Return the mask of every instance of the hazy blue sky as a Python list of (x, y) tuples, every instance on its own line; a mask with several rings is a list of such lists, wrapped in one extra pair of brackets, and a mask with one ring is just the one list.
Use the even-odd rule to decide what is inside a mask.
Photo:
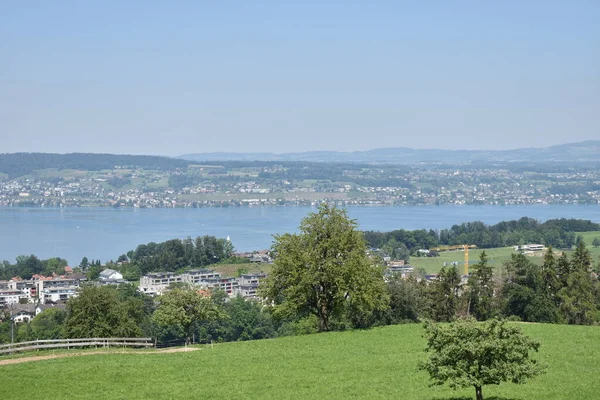
[(365, 150), (380, 147), (499, 149), (546, 145), (600, 138), (600, 1), (377, 1), (351, 2), (304, 1), (294, 4), (277, 1), (254, 4), (244, 1), (16, 1), (0, 0), (0, 152), (34, 151), (53, 152), (99, 152), (176, 155), (181, 153), (216, 151), (248, 151)]

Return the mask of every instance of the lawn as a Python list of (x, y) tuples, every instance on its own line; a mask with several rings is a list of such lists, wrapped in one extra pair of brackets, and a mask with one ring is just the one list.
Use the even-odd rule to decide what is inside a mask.
[(245, 263), (241, 264), (215, 264), (207, 266), (207, 268), (213, 269), (218, 272), (223, 276), (236, 276), (238, 269), (243, 268), (250, 272), (260, 272), (269, 273), (271, 270), (271, 264), (265, 263)]
[[(13, 365), (0, 366), (0, 399), (38, 398), (55, 399), (234, 399), (424, 399), (453, 400), (474, 398), (473, 389), (454, 391), (446, 387), (429, 388), (427, 374), (416, 370), (417, 363), (424, 358), (421, 325), (401, 325), (362, 331), (352, 331), (246, 342), (226, 343), (203, 347), (201, 351), (169, 354), (116, 354), (57, 359)], [(549, 365), (547, 373), (525, 385), (505, 384), (483, 388), (487, 399), (517, 400), (548, 399), (596, 399), (599, 392), (600, 352), (600, 327), (590, 327), (532, 324), (522, 324), (524, 331), (542, 342), (540, 353), (535, 356)]]
[[(440, 252), (440, 257), (416, 257), (412, 256), (409, 263), (414, 266), (423, 268), (429, 273), (438, 273), (445, 263), (458, 262), (459, 273), (462, 273), (464, 268), (464, 251), (459, 250)], [(512, 245), (511, 247), (469, 250), (469, 265), (471, 266), (477, 263), (481, 253), (485, 250), (490, 265), (498, 268), (511, 259), (511, 254), (515, 253)], [(592, 256), (594, 263), (599, 262), (600, 256), (600, 247), (596, 248), (592, 246), (592, 242), (596, 237), (600, 237), (600, 231), (576, 233), (577, 236), (583, 236), (586, 245)], [(530, 257), (530, 260), (537, 264), (542, 263), (542, 258), (539, 254)], [(565, 251), (570, 256), (574, 249), (569, 250), (559, 249), (555, 249), (554, 252), (561, 252)]]
[(590, 251), (595, 257), (596, 260), (599, 255), (600, 257), (600, 247), (593, 247), (592, 243), (595, 238), (599, 238), (600, 240), (600, 231), (593, 231), (591, 232), (583, 232), (575, 234), (578, 236), (582, 236), (587, 247)]
[[(440, 257), (416, 257), (412, 256), (410, 259), (410, 265), (417, 267), (423, 268), (429, 273), (438, 273), (443, 266), (445, 261), (447, 263), (458, 262), (458, 271), (462, 274), (464, 267), (464, 251), (459, 250), (439, 252)], [(489, 264), (495, 267), (501, 266), (504, 262), (509, 261), (514, 251), (513, 247), (506, 247), (502, 248), (482, 249), (473, 249), (469, 250), (469, 265), (471, 266), (477, 263), (482, 252), (485, 250)], [(535, 262), (541, 262), (541, 257), (533, 256), (530, 258)]]

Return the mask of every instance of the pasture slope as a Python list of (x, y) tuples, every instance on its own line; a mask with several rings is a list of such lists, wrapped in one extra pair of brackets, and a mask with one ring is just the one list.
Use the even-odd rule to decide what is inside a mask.
[[(273, 399), (395, 399), (460, 400), (473, 398), (473, 389), (454, 391), (448, 388), (429, 387), (426, 373), (416, 370), (417, 363), (424, 358), (422, 327), (416, 324), (376, 328), (371, 330), (330, 333), (247, 342), (228, 343), (202, 347), (201, 351), (165, 354), (109, 354), (74, 357), (0, 366), (0, 398), (4, 400), (30, 398), (59, 399)], [(547, 373), (525, 385), (506, 384), (484, 387), (485, 399), (508, 400), (597, 399), (600, 392), (600, 327), (522, 324), (523, 331), (542, 342), (541, 351), (534, 356), (549, 365)]]

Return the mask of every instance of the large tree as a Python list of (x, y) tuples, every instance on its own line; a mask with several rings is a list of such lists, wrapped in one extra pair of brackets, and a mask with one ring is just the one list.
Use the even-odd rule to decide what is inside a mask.
[(65, 322), (65, 333), (68, 338), (121, 337), (138, 337), (142, 335), (141, 325), (145, 317), (144, 312), (144, 302), (140, 298), (130, 297), (125, 299), (116, 287), (106, 286), (84, 286), (79, 292), (78, 297), (71, 298), (67, 303), (67, 316)]
[(503, 306), (504, 313), (508, 316), (518, 316), (521, 320), (531, 322), (557, 322), (558, 318), (556, 305), (553, 297), (557, 290), (558, 282), (554, 259), (550, 250), (544, 259), (544, 267), (539, 266), (530, 261), (528, 257), (521, 253), (511, 255), (511, 260), (504, 265), (509, 272), (509, 277), (500, 291), (500, 302)]
[(261, 294), (272, 305), (275, 316), (289, 319), (314, 315), (319, 319), (319, 331), (331, 331), (331, 320), (349, 321), (356, 326), (363, 326), (369, 323), (369, 317), (373, 312), (386, 309), (388, 302), (381, 268), (372, 264), (366, 252), (367, 248), (362, 235), (356, 228), (356, 222), (348, 218), (345, 211), (322, 203), (316, 213), (312, 213), (301, 222), (299, 234), (276, 235), (273, 250), (276, 255), (271, 274), (261, 286)]
[(64, 323), (67, 313), (56, 306), (55, 308), (48, 309), (34, 317), (29, 324), (31, 328), (31, 337), (27, 339), (59, 339), (64, 337)]
[[(406, 279), (399, 274), (395, 274), (388, 279), (387, 288), (390, 299), (390, 309), (387, 314), (389, 323), (398, 323), (408, 321), (417, 322), (425, 315), (429, 308), (429, 302), (427, 296), (427, 284), (425, 280), (418, 280), (414, 275)], [(453, 318), (454, 312), (451, 313)]]
[(470, 312), (479, 320), (486, 320), (490, 318), (494, 311), (494, 305), (493, 301), (494, 295), (493, 268), (489, 265), (486, 253), (483, 251), (480, 256), (479, 262), (473, 266), (473, 272), (469, 277), (468, 281), (469, 291), (469, 304)]
[(438, 278), (431, 286), (431, 316), (435, 321), (442, 322), (448, 322), (454, 320), (459, 307), (459, 294), (461, 277), (455, 265), (448, 267), (443, 267), (440, 271)]
[(190, 343), (195, 330), (200, 322), (214, 320), (222, 316), (219, 310), (211, 299), (202, 295), (196, 290), (190, 287), (174, 288), (159, 298), (160, 303), (153, 315), (154, 322), (161, 326), (169, 326), (179, 328), (185, 334), (186, 343)]
[(540, 344), (521, 333), (518, 327), (508, 325), (503, 321), (493, 319), (483, 323), (478, 323), (473, 320), (460, 320), (449, 324), (441, 325), (429, 322), (425, 324), (427, 343), (426, 351), (430, 352), (428, 359), (420, 365), (420, 369), (427, 371), (430, 375), (433, 385), (441, 385), (447, 382), (452, 389), (474, 386), (477, 400), (483, 400), (482, 389), (484, 385), (497, 384), (504, 382), (510, 382), (520, 384), (544, 371), (544, 368), (529, 356), (530, 351), (537, 351)]

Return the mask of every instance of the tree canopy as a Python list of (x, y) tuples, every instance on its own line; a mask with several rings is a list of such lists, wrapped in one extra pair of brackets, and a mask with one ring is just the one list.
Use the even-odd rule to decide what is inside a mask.
[(154, 322), (160, 326), (174, 326), (182, 330), (186, 338), (186, 343), (190, 343), (198, 323), (219, 318), (221, 314), (211, 299), (198, 293), (198, 291), (188, 287), (176, 288), (171, 290), (160, 297), (160, 303), (153, 316)]
[(70, 299), (67, 303), (67, 317), (65, 323), (65, 333), (68, 338), (119, 337), (138, 337), (142, 335), (141, 326), (146, 316), (144, 300), (135, 296), (135, 290), (131, 293), (127, 288), (122, 289), (111, 286), (84, 286), (80, 291), (78, 296)]
[(505, 382), (520, 384), (544, 372), (544, 367), (529, 356), (531, 351), (538, 351), (540, 343), (524, 335), (518, 327), (508, 325), (505, 321), (493, 319), (483, 323), (478, 323), (473, 320), (461, 320), (445, 325), (440, 325), (429, 322), (424, 325), (427, 342), (426, 351), (430, 353), (426, 361), (420, 364), (420, 368), (428, 372), (434, 385), (441, 385), (447, 382), (452, 389), (474, 386), (477, 400), (483, 400), (483, 385), (498, 384)]
[(272, 271), (261, 288), (262, 295), (272, 306), (275, 317), (294, 318), (314, 315), (319, 319), (319, 331), (327, 331), (332, 329), (331, 320), (346, 321), (356, 326), (367, 326), (373, 311), (384, 310), (388, 304), (386, 291), (381, 268), (373, 265), (366, 252), (366, 245), (361, 233), (356, 230), (356, 223), (348, 218), (345, 211), (322, 203), (316, 213), (311, 213), (301, 222), (299, 234), (276, 235), (273, 250), (276, 255)]

